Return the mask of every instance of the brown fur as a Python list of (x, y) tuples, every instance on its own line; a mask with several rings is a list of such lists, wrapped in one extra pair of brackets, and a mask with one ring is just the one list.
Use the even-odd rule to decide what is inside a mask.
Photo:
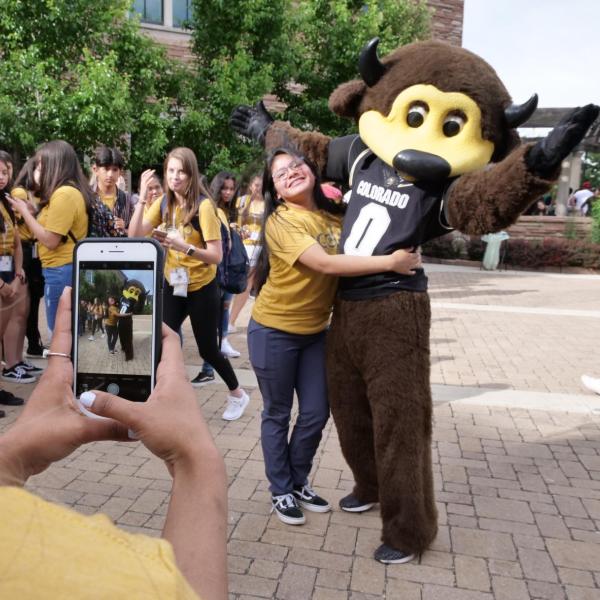
[(382, 542), (408, 553), (422, 553), (437, 534), (437, 512), (434, 499), (431, 459), (432, 403), (429, 381), (430, 357), (429, 344), (430, 314), (428, 294), (402, 291), (391, 295), (366, 301), (336, 301), (327, 344), (327, 369), (330, 406), (338, 431), (342, 452), (352, 471), (356, 482), (354, 493), (360, 500), (379, 502), (383, 524)]
[(510, 96), (492, 67), (480, 57), (462, 48), (438, 41), (429, 41), (410, 44), (397, 49), (380, 61), (386, 66), (386, 74), (370, 89), (361, 79), (343, 83), (330, 95), (329, 108), (338, 115), (357, 120), (366, 110), (376, 110), (383, 115), (388, 115), (394, 100), (401, 91), (415, 84), (430, 84), (445, 92), (461, 92), (473, 99), (482, 111), (482, 136), (495, 144), (494, 162), (501, 159), (519, 143), (518, 134), (506, 126), (503, 110), (512, 103)]
[(318, 132), (303, 132), (293, 127), (288, 122), (275, 121), (267, 131), (265, 143), (265, 148), (267, 151), (271, 149), (280, 147), (292, 149), (298, 152), (316, 165), (320, 173), (324, 171), (327, 163), (328, 153), (328, 146), (331, 138)]
[(538, 178), (528, 171), (524, 159), (531, 146), (530, 144), (521, 147), (511, 153), (507, 158), (485, 170), (462, 175), (451, 188), (447, 206), (447, 213), (450, 225), (464, 233), (472, 235), (480, 235), (501, 230), (513, 224), (524, 210), (537, 198), (546, 192), (553, 182)]

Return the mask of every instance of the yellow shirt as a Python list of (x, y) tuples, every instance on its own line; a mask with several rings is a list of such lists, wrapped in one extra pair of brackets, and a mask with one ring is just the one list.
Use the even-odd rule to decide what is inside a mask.
[(14, 242), (15, 244), (14, 226), (8, 212), (2, 203), (0, 201), (0, 211), (4, 220), (4, 232), (0, 231), (0, 255), (8, 255), (12, 256), (14, 253)]
[[(206, 198), (200, 202), (198, 215), (193, 219), (199, 219), (202, 236), (192, 224), (183, 225), (183, 217), (179, 207), (175, 207), (173, 222), (164, 224), (170, 227), (175, 226), (186, 243), (199, 248), (205, 248), (204, 242), (221, 240), (220, 221), (212, 201)], [(188, 286), (188, 292), (193, 292), (203, 287), (212, 281), (216, 275), (217, 266), (213, 264), (207, 264), (185, 254), (185, 253), (169, 249), (167, 253), (165, 264), (165, 279), (169, 282), (171, 270), (182, 267), (187, 268), (189, 281)], [(155, 228), (164, 222), (161, 213), (161, 202), (157, 200), (150, 207), (145, 215), (144, 220), (151, 224)]]
[(266, 238), (268, 246), (270, 267), (269, 275), (257, 298), (252, 311), (252, 316), (254, 320), (264, 326), (296, 334), (310, 334), (319, 332), (325, 329), (328, 323), (337, 285), (337, 277), (320, 274), (297, 261), (303, 252), (316, 243), (320, 244), (328, 254), (337, 254), (341, 228), (341, 218), (320, 210), (316, 211), (307, 211), (289, 205), (278, 208), (274, 214), (269, 217), (266, 226)]
[(55, 249), (51, 250), (41, 243), (38, 243), (39, 257), (44, 268), (62, 266), (73, 262), (73, 254), (74, 242), (68, 234), (69, 230), (77, 240), (83, 239), (87, 235), (88, 223), (88, 217), (83, 195), (75, 188), (71, 186), (61, 186), (54, 191), (48, 204), (42, 208), (37, 218), (38, 222), (47, 230), (66, 237)]
[[(33, 236), (29, 228), (26, 224), (24, 220), (19, 214), (17, 217), (17, 227), (21, 241), (33, 241)], [(11, 192), (11, 196), (25, 201), (29, 201), (30, 199), (25, 189), (21, 187), (16, 187)], [(39, 197), (33, 197), (31, 198), (37, 206), (39, 203)]]
[[(260, 234), (262, 229), (264, 210), (264, 202), (251, 202), (251, 195), (245, 195), (237, 199), (236, 203), (237, 215), (237, 225), (246, 229), (248, 236), (243, 238), (244, 245), (258, 245), (260, 242)], [(249, 202), (250, 204), (247, 214), (243, 214)]]
[(50, 599), (129, 600), (169, 599), (198, 600), (197, 596), (177, 567), (171, 545), (165, 540), (129, 533), (115, 527), (105, 515), (86, 516), (58, 505), (47, 502), (22, 489), (13, 487), (0, 487), (0, 512), (3, 516), (0, 526), (0, 598), (26, 600)]
[(114, 305), (110, 305), (108, 308), (108, 316), (105, 321), (106, 325), (114, 327), (118, 325), (118, 319), (117, 315), (119, 314), (119, 309)]

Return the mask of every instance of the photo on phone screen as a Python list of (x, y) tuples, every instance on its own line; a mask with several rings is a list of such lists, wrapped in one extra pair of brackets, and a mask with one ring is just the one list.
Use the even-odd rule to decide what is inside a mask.
[[(84, 242), (80, 249), (77, 265), (76, 297), (74, 323), (77, 329), (74, 344), (75, 393), (78, 397), (82, 392), (95, 389), (109, 392), (134, 401), (145, 401), (153, 388), (157, 350), (157, 306), (157, 260), (143, 260), (143, 252), (135, 252), (132, 245), (129, 252), (109, 251), (110, 245), (97, 257), (93, 251), (86, 251)], [(115, 248), (128, 246), (122, 243), (111, 245)], [(123, 260), (129, 255), (134, 255), (131, 260)]]

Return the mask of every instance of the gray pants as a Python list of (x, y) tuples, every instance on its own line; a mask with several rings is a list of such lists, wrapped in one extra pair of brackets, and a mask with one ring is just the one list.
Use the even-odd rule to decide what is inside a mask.
[[(261, 438), (266, 472), (272, 495), (290, 494), (294, 486), (301, 486), (307, 483), (313, 459), (321, 439), (323, 429), (329, 417), (325, 367), (325, 331), (307, 335), (290, 334), (280, 330), (264, 327), (251, 319), (248, 329), (248, 345), (251, 364), (256, 374), (263, 399)], [(299, 412), (292, 434), (288, 441), (289, 425), (295, 390), (298, 397)]]

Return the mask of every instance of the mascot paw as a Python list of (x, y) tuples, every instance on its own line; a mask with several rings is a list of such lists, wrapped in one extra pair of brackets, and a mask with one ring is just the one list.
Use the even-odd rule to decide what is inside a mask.
[(253, 107), (244, 105), (236, 107), (233, 111), (230, 118), (230, 125), (236, 132), (254, 141), (264, 145), (266, 133), (274, 119), (266, 109), (262, 101), (260, 101)]
[(600, 111), (600, 107), (592, 103), (583, 107), (578, 107), (565, 116), (549, 134), (546, 138), (540, 141), (533, 146), (527, 156), (526, 161), (530, 171), (539, 176), (546, 179), (554, 178), (563, 159), (570, 154), (577, 145), (581, 142), (589, 128), (596, 119)]

